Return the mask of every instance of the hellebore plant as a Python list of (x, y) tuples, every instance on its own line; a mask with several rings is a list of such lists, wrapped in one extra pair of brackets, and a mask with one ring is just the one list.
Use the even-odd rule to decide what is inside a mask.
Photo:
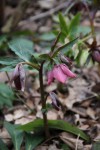
[[(61, 46), (57, 48), (57, 44), (60, 37), (60, 33), (59, 33), (51, 49), (50, 53), (46, 54), (42, 54), (37, 58), (33, 53), (33, 62), (29, 61), (27, 61), (21, 62), (17, 64), (14, 70), (13, 75), (11, 82), (11, 83), (14, 82), (16, 89), (19, 90), (24, 91), (25, 87), (25, 72), (23, 66), (23, 65), (27, 65), (30, 66), (35, 69), (39, 72), (40, 90), (41, 97), (42, 109), (42, 110), (46, 110), (46, 97), (44, 93), (43, 75), (43, 71), (45, 62), (48, 62), (50, 67), (51, 67), (51, 70), (47, 70), (47, 75), (48, 85), (50, 85), (54, 80), (55, 79), (62, 83), (64, 83), (69, 80), (67, 79), (70, 78), (74, 78), (77, 76), (68, 68), (72, 65), (72, 61), (67, 57), (63, 54), (61, 54), (61, 51), (63, 47), (67, 47), (65, 46), (67, 45)], [(50, 136), (48, 125), (48, 123), (46, 111), (43, 112), (43, 117), (45, 133), (46, 138), (49, 138)], [(59, 110), (58, 102), (57, 97), (55, 93), (51, 91), (50, 95), (52, 102), (53, 107), (57, 110)], [(9, 45), (11, 49), (15, 51), (15, 45), (17, 44), (10, 43)], [(73, 41), (66, 44), (69, 45), (73, 45), (76, 41), (76, 39), (75, 39), (73, 44)], [(21, 53), (15, 52), (19, 55), (21, 55)], [(23, 57), (22, 55), (21, 58)], [(56, 58), (56, 62), (55, 60)]]

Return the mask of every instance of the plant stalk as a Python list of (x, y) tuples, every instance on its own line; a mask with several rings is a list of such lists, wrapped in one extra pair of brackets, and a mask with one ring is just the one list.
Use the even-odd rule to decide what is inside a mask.
[[(39, 70), (39, 74), (40, 86), (41, 102), (42, 104), (42, 109), (45, 110), (46, 108), (46, 101), (44, 96), (44, 92), (43, 79), (43, 66), (44, 62), (43, 61)], [(50, 135), (48, 125), (47, 115), (46, 112), (43, 112), (43, 115), (44, 127), (46, 139), (50, 138)]]

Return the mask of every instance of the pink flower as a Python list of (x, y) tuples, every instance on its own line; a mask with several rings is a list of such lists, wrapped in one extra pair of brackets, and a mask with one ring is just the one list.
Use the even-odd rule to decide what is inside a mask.
[(48, 72), (48, 84), (52, 84), (50, 83), (54, 81), (54, 79), (57, 79), (59, 82), (64, 83), (65, 83), (68, 78), (73, 78), (77, 76), (72, 72), (70, 71), (68, 67), (64, 64), (59, 64), (61, 65), (55, 65), (53, 69), (52, 70)]

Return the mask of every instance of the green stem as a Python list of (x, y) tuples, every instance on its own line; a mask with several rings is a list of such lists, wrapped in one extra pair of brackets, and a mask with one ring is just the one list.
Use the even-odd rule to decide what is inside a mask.
[(18, 64), (23, 64), (24, 65), (25, 64), (31, 66), (31, 67), (37, 69), (35, 70), (39, 70), (40, 66), (32, 63), (30, 62), (21, 62)]
[[(39, 74), (40, 86), (41, 102), (42, 104), (42, 109), (46, 109), (46, 101), (44, 96), (44, 92), (43, 79), (43, 66), (44, 62), (42, 62), (42, 63), (39, 70)], [(48, 139), (50, 136), (48, 125), (47, 115), (46, 112), (43, 112), (43, 115), (44, 127), (46, 139)]]
[(93, 39), (96, 43), (96, 38), (94, 25), (93, 20), (91, 17), (88, 6), (86, 5), (85, 5), (87, 10), (90, 22), (91, 31), (93, 38)]

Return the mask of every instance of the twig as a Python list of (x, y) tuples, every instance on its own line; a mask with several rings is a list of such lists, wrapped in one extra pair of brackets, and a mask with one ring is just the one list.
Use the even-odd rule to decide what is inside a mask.
[(74, 0), (72, 0), (62, 3), (58, 6), (49, 10), (49, 11), (39, 14), (35, 16), (30, 17), (30, 18), (25, 21), (22, 22), (24, 22), (28, 21), (31, 22), (35, 21), (39, 19), (43, 19), (42, 18), (50, 16), (60, 10), (64, 8), (69, 7), (69, 6), (72, 2)]
[(20, 96), (16, 93), (16, 97), (17, 96), (19, 100), (16, 101), (21, 101), (27, 108), (29, 110), (32, 112), (34, 110), (30, 108)]
[(79, 133), (76, 141), (76, 143), (75, 150), (78, 150), (78, 142), (80, 135)]
[(7, 71), (5, 71), (5, 73), (8, 79), (9, 85), (10, 83), (10, 88), (12, 88), (11, 80)]
[(15, 30), (16, 27), (19, 22), (23, 16), (25, 12), (31, 1), (32, 0), (20, 0), (20, 2), (13, 15), (8, 19), (6, 24), (5, 25), (2, 29), (2, 32), (10, 32), (11, 30)]

